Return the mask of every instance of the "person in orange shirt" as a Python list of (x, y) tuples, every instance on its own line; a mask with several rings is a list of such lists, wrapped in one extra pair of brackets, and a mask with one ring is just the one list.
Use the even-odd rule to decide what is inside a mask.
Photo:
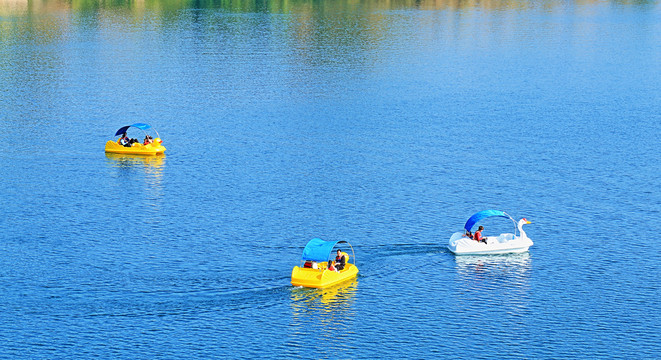
[(484, 242), (486, 245), (486, 237), (483, 237), (482, 233), (484, 229), (484, 227), (483, 226), (479, 226), (478, 230), (475, 233), (473, 237), (473, 239), (479, 242)]

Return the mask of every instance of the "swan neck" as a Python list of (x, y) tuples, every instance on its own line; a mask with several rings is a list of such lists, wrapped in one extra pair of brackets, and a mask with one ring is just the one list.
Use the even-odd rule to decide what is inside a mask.
[(522, 228), (524, 223), (520, 222), (518, 225), (519, 235), (521, 238), (525, 238), (528, 236)]

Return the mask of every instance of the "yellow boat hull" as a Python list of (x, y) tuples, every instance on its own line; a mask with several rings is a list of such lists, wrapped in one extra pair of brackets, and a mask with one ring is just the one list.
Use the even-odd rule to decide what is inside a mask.
[(332, 271), (325, 269), (325, 263), (322, 263), (322, 269), (303, 268), (297, 266), (293, 268), (292, 272), (291, 281), (292, 285), (313, 288), (324, 288), (335, 285), (342, 282), (356, 277), (358, 270), (354, 264), (348, 263), (342, 271), (338, 272)]
[(135, 143), (130, 147), (126, 147), (119, 144), (115, 141), (110, 140), (106, 143), (105, 148), (105, 152), (110, 153), (122, 154), (143, 155), (151, 155), (162, 154), (167, 149), (161, 144), (160, 139), (155, 139), (158, 140), (150, 144), (144, 145), (139, 143)]

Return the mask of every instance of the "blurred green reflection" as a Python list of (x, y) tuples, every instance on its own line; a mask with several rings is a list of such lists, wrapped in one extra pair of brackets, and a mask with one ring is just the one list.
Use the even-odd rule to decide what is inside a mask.
[[(388, 0), (384, 1), (374, 0), (315, 1), (311, 0), (280, 0), (276, 1), (256, 0), (109, 0), (83, 0), (61, 1), (38, 0), (34, 1), (24, 0), (0, 0), (0, 13), (5, 15), (18, 12), (26, 12), (35, 13), (68, 10), (78, 11), (123, 8), (138, 12), (146, 10), (157, 12), (169, 12), (190, 9), (220, 9), (232, 12), (272, 12), (279, 13), (317, 11), (337, 13), (344, 10), (360, 8), (370, 11), (377, 11), (403, 9), (444, 10), (484, 9), (489, 10), (520, 9), (531, 8), (544, 8), (548, 9), (566, 6), (566, 2), (558, 0), (533, 1), (529, 0), (489, 0), (485, 1), (477, 0)], [(656, 4), (654, 0), (612, 0), (612, 4), (638, 6)], [(604, 3), (597, 0), (585, 0), (576, 2), (577, 6)]]

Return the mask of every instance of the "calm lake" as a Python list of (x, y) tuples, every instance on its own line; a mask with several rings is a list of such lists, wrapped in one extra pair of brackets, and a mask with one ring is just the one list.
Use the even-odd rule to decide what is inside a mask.
[[(656, 359), (661, 353), (661, 236), (661, 4), (657, 1), (318, 1), (170, 1), (0, 0), (0, 249), (0, 358), (45, 359), (207, 359), (211, 358), (440, 359)], [(456, 257), (445, 248), (452, 233), (461, 230), (469, 216), (483, 209), (497, 209), (532, 222), (524, 228), (535, 245), (521, 255)], [(351, 241), (360, 273), (356, 279), (327, 290), (294, 288), (289, 278), (308, 239)], [(106, 155), (103, 147), (122, 125), (147, 122), (158, 131), (167, 150), (162, 157)], [(484, 220), (487, 236), (512, 231), (510, 221)]]

